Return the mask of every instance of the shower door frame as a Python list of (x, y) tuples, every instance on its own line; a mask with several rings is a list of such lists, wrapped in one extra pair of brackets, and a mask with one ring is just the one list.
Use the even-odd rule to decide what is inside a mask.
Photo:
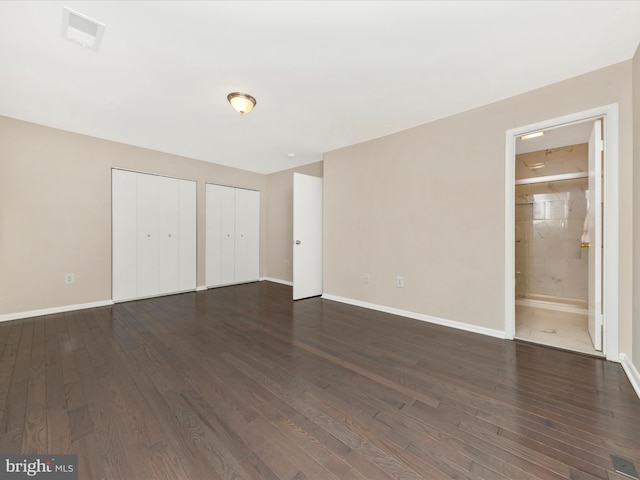
[(608, 105), (544, 121), (507, 130), (505, 134), (505, 301), (505, 338), (513, 339), (515, 335), (515, 161), (515, 146), (517, 137), (531, 132), (559, 127), (584, 121), (602, 119), (604, 124), (604, 188), (603, 197), (605, 221), (603, 227), (603, 322), (603, 353), (608, 360), (619, 362), (618, 321), (619, 302), (618, 297), (618, 274), (619, 270), (618, 239), (619, 212), (618, 203), (618, 166), (619, 162), (618, 155), (619, 132), (618, 127), (618, 103)]

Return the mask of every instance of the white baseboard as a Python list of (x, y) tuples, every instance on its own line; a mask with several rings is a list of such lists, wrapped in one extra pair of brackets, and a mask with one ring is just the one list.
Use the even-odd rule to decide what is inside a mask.
[(321, 298), (361, 307), (410, 318), (440, 325), (466, 331), (490, 336), (502, 339), (506, 338), (505, 331), (491, 329), (464, 323), (408, 311), (347, 298), (337, 296), (329, 294), (323, 294)]
[(278, 279), (270, 277), (262, 277), (261, 276), (260, 281), (268, 281), (286, 285), (292, 287), (294, 282)]
[(640, 398), (640, 373), (629, 357), (623, 353), (619, 353), (619, 360), (626, 374), (638, 397)]
[(111, 300), (94, 302), (72, 305), (68, 305), (28, 311), (0, 315), (0, 322), (15, 320), (25, 318), (47, 315), (67, 312), (84, 309), (112, 305), (115, 303)]
[(204, 291), (207, 290), (207, 286), (203, 286), (205, 285), (201, 286), (197, 286), (196, 288), (196, 292), (200, 291)]

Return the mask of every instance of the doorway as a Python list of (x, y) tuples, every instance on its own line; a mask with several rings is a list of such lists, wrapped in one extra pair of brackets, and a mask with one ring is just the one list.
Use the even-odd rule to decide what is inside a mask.
[[(589, 294), (598, 293), (590, 283), (589, 268), (588, 213), (595, 202), (590, 202), (589, 157), (595, 155), (595, 145), (590, 145), (589, 138), (597, 126), (600, 137), (601, 121), (591, 120), (538, 132), (534, 135), (524, 135), (516, 139), (515, 180), (515, 338), (528, 341), (593, 355), (601, 355), (601, 331), (594, 328), (589, 333)], [(594, 226), (601, 231), (601, 224)]]
[[(617, 290), (617, 173), (617, 104), (510, 130), (506, 134), (505, 237), (505, 333), (507, 338), (516, 338), (596, 355), (604, 355), (611, 360), (618, 359)], [(527, 133), (545, 132), (537, 140), (521, 140)], [(590, 139), (588, 132), (604, 133), (604, 143), (596, 136)], [(588, 151), (596, 152), (599, 147), (603, 151), (589, 159)], [(604, 206), (599, 213), (594, 205)], [(596, 172), (595, 166), (603, 168)]]

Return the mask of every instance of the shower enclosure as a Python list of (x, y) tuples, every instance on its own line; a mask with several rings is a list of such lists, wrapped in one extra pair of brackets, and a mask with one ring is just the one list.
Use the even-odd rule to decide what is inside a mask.
[(515, 294), (517, 303), (522, 304), (528, 301), (546, 302), (549, 307), (555, 304), (570, 305), (582, 309), (588, 308), (588, 248), (582, 248), (585, 221), (588, 210), (588, 144), (579, 144), (516, 155), (515, 216)]
[(588, 178), (576, 178), (574, 179), (549, 181), (516, 185), (515, 230), (516, 300), (526, 299), (573, 305), (586, 308), (588, 301), (588, 250), (580, 247), (588, 208), (587, 194), (588, 190)]

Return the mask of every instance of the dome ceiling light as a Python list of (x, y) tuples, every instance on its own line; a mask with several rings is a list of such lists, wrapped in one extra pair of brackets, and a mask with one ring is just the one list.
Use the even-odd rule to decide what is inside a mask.
[(248, 113), (253, 109), (256, 104), (256, 99), (252, 96), (248, 94), (239, 92), (233, 92), (228, 94), (227, 98), (233, 109), (242, 115)]

